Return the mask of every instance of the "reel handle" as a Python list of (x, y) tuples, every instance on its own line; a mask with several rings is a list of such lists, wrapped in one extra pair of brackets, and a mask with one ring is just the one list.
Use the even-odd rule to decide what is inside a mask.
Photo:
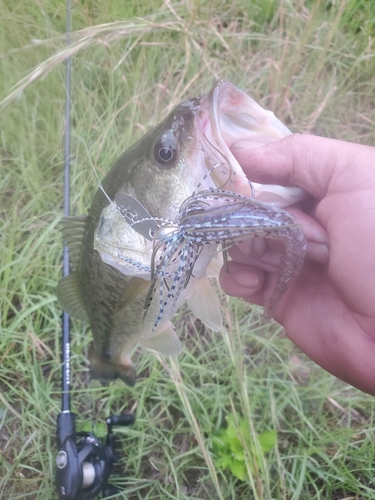
[(113, 425), (114, 426), (126, 426), (131, 425), (135, 422), (134, 415), (132, 413), (116, 416), (111, 416), (106, 419), (107, 429), (108, 427), (108, 435), (111, 434)]

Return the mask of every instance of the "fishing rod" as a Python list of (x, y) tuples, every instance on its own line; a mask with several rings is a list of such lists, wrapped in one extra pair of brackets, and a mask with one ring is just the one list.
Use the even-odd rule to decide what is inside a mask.
[[(111, 416), (106, 419), (107, 429), (107, 435), (104, 443), (90, 432), (76, 432), (75, 421), (76, 415), (71, 412), (70, 403), (71, 376), (70, 357), (70, 321), (69, 314), (64, 311), (62, 317), (62, 393), (61, 412), (58, 417), (56, 436), (58, 451), (56, 458), (56, 472), (55, 479), (59, 500), (91, 500), (101, 493), (106, 496), (114, 493), (114, 487), (107, 482), (112, 471), (114, 463), (118, 461), (114, 449), (114, 441), (115, 437), (112, 431), (114, 426), (128, 426), (134, 422), (134, 416), (130, 414), (115, 416)], [(71, 101), (71, 59), (69, 55), (66, 60), (66, 96), (64, 146), (64, 216), (68, 217), (70, 213), (70, 123)], [(71, 30), (71, 9), (70, 0), (66, 0), (66, 44), (70, 46)], [(64, 244), (63, 253), (63, 278), (69, 274), (69, 248)]]

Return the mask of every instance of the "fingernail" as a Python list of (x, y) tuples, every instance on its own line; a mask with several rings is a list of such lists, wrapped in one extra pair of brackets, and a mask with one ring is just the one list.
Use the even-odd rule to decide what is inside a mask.
[(330, 249), (328, 245), (323, 243), (309, 242), (308, 240), (307, 247), (307, 255), (312, 259), (318, 262), (325, 264), (329, 262), (330, 254)]
[(235, 276), (234, 275), (234, 280), (236, 283), (238, 285), (245, 288), (250, 288), (252, 289), (257, 287), (259, 283), (260, 279), (258, 274), (254, 272), (250, 271), (244, 271), (240, 272), (237, 272)]

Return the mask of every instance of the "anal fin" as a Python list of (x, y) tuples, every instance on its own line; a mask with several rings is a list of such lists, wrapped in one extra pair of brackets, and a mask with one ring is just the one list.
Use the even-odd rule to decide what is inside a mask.
[(151, 337), (141, 341), (140, 343), (141, 347), (155, 353), (167, 356), (176, 356), (180, 353), (182, 349), (182, 345), (174, 329), (173, 324), (169, 321), (161, 330), (157, 330), (157, 332)]

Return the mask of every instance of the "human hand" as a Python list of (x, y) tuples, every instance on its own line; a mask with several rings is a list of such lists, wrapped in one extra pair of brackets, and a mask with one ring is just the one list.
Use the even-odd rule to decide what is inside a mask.
[[(291, 210), (303, 227), (308, 241), (308, 252), (302, 272), (291, 284), (273, 312), (274, 318), (284, 326), (287, 336), (313, 360), (329, 372), (364, 391), (375, 395), (375, 148), (313, 136), (295, 134), (276, 142), (254, 149), (241, 140), (233, 146), (232, 151), (250, 180), (259, 183), (303, 187), (316, 201), (307, 215), (295, 209)], [(276, 248), (258, 244), (256, 238), (251, 245), (244, 243), (229, 251), (233, 260), (229, 262), (229, 275), (222, 270), (220, 277), (221, 285), (226, 293), (242, 298), (254, 304), (264, 305), (271, 293), (277, 278), (277, 265), (281, 257)]]

